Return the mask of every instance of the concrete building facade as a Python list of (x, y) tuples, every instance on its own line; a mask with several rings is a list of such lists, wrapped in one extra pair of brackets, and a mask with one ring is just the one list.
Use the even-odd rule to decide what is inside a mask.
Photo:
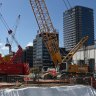
[(76, 53), (73, 57), (73, 63), (76, 64), (82, 64), (80, 65), (84, 64), (88, 64), (89, 66), (90, 71), (92, 72), (96, 71), (96, 46), (94, 45), (90, 46), (88, 46), (87, 45), (86, 50), (83, 48), (82, 48), (77, 52)]
[(64, 37), (63, 35), (64, 39), (64, 48), (65, 46), (66, 50), (69, 50), (73, 48), (81, 39), (82, 38), (87, 35), (88, 36), (89, 36), (88, 42), (86, 44), (87, 46), (94, 45), (94, 20), (93, 13), (93, 9), (85, 7), (79, 6), (75, 6), (75, 7), (65, 11), (63, 15), (64, 25), (63, 23), (64, 27), (64, 35), (63, 33)]

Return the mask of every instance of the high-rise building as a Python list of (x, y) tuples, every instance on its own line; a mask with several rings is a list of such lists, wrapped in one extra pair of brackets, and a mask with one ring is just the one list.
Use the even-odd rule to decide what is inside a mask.
[(64, 48), (65, 46), (66, 50), (69, 50), (73, 48), (81, 39), (82, 38), (87, 35), (88, 36), (89, 36), (87, 43), (86, 41), (87, 46), (92, 45), (94, 45), (94, 20), (93, 13), (93, 9), (85, 7), (79, 6), (75, 6), (75, 7), (65, 11), (63, 15), (64, 25), (64, 35), (63, 33), (64, 37)]
[[(43, 41), (41, 34), (37, 34), (35, 39), (33, 41), (33, 67), (37, 67), (42, 68), (47, 67), (45, 68), (49, 67), (52, 67), (53, 65), (53, 63), (49, 53)], [(57, 36), (58, 38), (58, 33)], [(52, 34), (52, 33), (51, 32), (51, 34)]]

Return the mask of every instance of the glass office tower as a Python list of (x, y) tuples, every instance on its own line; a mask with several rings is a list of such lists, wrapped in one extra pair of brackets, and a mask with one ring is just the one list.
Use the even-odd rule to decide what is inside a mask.
[[(41, 34), (37, 34), (36, 37), (33, 42), (33, 67), (38, 67), (40, 68), (47, 67), (45, 68), (50, 67), (54, 66), (50, 55), (43, 41)], [(58, 32), (57, 34), (57, 39), (58, 37)]]
[(63, 33), (64, 41), (64, 48), (65, 46), (66, 50), (69, 50), (73, 48), (81, 39), (82, 38), (87, 35), (88, 37), (89, 35), (89, 38), (87, 42), (86, 41), (87, 46), (95, 44), (94, 43), (94, 22), (93, 13), (93, 9), (85, 7), (79, 6), (75, 6), (75, 7), (65, 11), (63, 14), (63, 21), (64, 19), (63, 25), (64, 29), (63, 27), (64, 30), (63, 31), (64, 35)]

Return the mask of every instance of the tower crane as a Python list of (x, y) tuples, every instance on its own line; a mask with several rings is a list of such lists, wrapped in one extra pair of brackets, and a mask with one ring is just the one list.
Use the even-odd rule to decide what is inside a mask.
[[(9, 47), (9, 54), (12, 53), (12, 47), (13, 37), (9, 43), (9, 39), (7, 38), (6, 37), (6, 42), (5, 46), (8, 47)], [(11, 34), (10, 32), (12, 32), (13, 35), (15, 36), (18, 26), (20, 19), (20, 15), (18, 15), (16, 22), (16, 23), (13, 33), (11, 29), (10, 31), (9, 29), (8, 33)]]
[[(18, 47), (18, 50), (12, 58), (11, 58), (9, 63), (15, 62), (16, 61), (21, 62), (21, 60), (20, 60), (23, 53), (22, 47), (20, 46), (15, 37), (15, 34), (19, 23), (20, 17), (20, 15), (18, 15), (18, 16), (14, 30), (14, 31), (10, 29), (8, 25), (2, 15), (0, 11), (0, 18), (3, 23), (5, 26), (7, 30), (9, 35), (11, 35), (12, 40), (14, 40)], [(5, 46), (9, 47), (9, 53), (13, 52), (12, 51), (11, 48), (12, 42), (13, 41), (9, 42), (8, 37), (6, 40), (7, 42)], [(17, 60), (15, 59), (20, 58)]]
[[(9, 28), (9, 27), (6, 22), (1, 13), (0, 11), (0, 19), (6, 28), (8, 32)], [(11, 44), (9, 42), (8, 38), (6, 38), (6, 42), (7, 42), (5, 46), (9, 47), (9, 54), (11, 51)]]
[(84, 43), (87, 41), (88, 37), (88, 36), (85, 37), (81, 39), (79, 43), (67, 54), (69, 55), (67, 55), (63, 58), (60, 53), (58, 40), (56, 35), (56, 31), (53, 25), (50, 17), (49, 14), (47, 7), (45, 3), (45, 0), (30, 0), (31, 7), (33, 11), (34, 15), (38, 25), (40, 33), (47, 48), (49, 52), (54, 64), (56, 65), (58, 64), (62, 64), (62, 63), (67, 61), (71, 59), (72, 57), (76, 52), (83, 44)]
[(6, 38), (6, 42), (5, 46), (8, 47), (9, 47), (9, 54), (12, 53), (12, 48), (8, 38)]
[(18, 63), (22, 63), (22, 58), (23, 50), (19, 43), (18, 42), (15, 37), (12, 33), (10, 29), (10, 33), (9, 33), (17, 45), (18, 46), (18, 50), (17, 51), (14, 55), (10, 60), (10, 64), (11, 62)]
[[(11, 58), (9, 63), (13, 63), (11, 62), (16, 63), (21, 63), (22, 62), (22, 58), (23, 50), (21, 46), (18, 42), (15, 37), (15, 33), (13, 33), (13, 32), (10, 28), (8, 31), (9, 36), (10, 34), (13, 41), (14, 39), (14, 41), (18, 47), (18, 50), (17, 51), (12, 58)], [(16, 33), (17, 26), (15, 27), (15, 31)], [(21, 17), (18, 17), (18, 21), (20, 18)], [(19, 14), (19, 16), (20, 16), (20, 15)]]

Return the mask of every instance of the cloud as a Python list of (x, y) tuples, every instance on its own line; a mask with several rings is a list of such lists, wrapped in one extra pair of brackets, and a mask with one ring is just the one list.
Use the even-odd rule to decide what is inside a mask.
[(29, 46), (33, 46), (33, 42), (30, 42), (26, 45)]
[(4, 43), (0, 43), (0, 49), (3, 50), (8, 50), (8, 48), (7, 46), (6, 48)]
[(6, 48), (4, 43), (0, 43), (0, 52), (2, 55), (3, 56), (6, 54), (8, 54), (8, 50), (9, 50), (7, 46)]
[(8, 50), (10, 48), (3, 46), (0, 48), (3, 50)]
[(0, 47), (4, 44), (0, 43)]

